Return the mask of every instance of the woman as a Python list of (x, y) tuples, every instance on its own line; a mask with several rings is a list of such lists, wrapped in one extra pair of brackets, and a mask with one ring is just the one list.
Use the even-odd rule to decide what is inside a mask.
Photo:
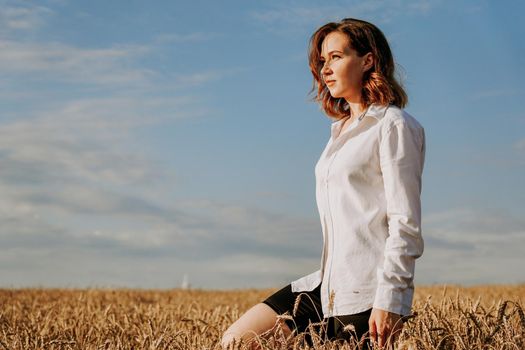
[[(316, 198), (321, 221), (324, 245), (320, 269), (289, 284), (249, 310), (224, 333), (222, 343), (225, 347), (234, 339), (248, 339), (271, 329), (280, 322), (286, 336), (293, 331), (304, 332), (310, 323), (326, 321), (325, 336), (329, 338), (348, 339), (353, 336), (362, 341), (370, 340), (382, 347), (393, 342), (403, 327), (403, 322), (411, 312), (415, 259), (421, 256), (424, 247), (421, 232), (421, 180), (425, 155), (425, 133), (418, 121), (402, 109), (407, 103), (407, 95), (394, 76), (394, 61), (386, 38), (375, 25), (361, 20), (348, 18), (336, 23), (328, 23), (317, 30), (310, 39), (309, 62), (314, 81), (315, 100), (321, 104), (326, 114), (334, 119), (331, 128), (331, 136), (315, 168), (316, 180)], [(291, 314), (293, 319), (276, 318), (285, 313)], [(299, 303), (294, 305), (300, 293)]]

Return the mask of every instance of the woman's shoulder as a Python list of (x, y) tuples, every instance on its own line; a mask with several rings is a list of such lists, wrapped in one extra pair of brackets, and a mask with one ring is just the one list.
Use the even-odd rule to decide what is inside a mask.
[(393, 126), (403, 124), (413, 129), (423, 129), (423, 127), (419, 121), (413, 116), (405, 110), (397, 106), (393, 105), (389, 105), (386, 109), (383, 118), (383, 124), (382, 122), (384, 128), (389, 129)]

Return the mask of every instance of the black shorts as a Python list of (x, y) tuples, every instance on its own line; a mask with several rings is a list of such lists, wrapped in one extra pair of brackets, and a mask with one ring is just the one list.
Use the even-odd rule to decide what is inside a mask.
[[(324, 320), (323, 316), (320, 295), (320, 290), (321, 284), (313, 290), (308, 292), (292, 292), (291, 283), (267, 298), (263, 302), (272, 308), (278, 315), (287, 314), (293, 317), (293, 320), (286, 319), (284, 321), (290, 329), (298, 334), (306, 331), (310, 323), (318, 323), (322, 320), (326, 321), (326, 327), (317, 326), (313, 326), (314, 330), (320, 334), (322, 338), (331, 340), (338, 339), (348, 340), (352, 337), (359, 341), (364, 334), (367, 339), (369, 327), (368, 323), (372, 308), (356, 314), (330, 317)], [(293, 314), (294, 304), (299, 294), (302, 294), (300, 300), (295, 316)], [(345, 331), (344, 327), (350, 324), (354, 325), (355, 331)], [(305, 332), (305, 338), (310, 344), (309, 332)]]

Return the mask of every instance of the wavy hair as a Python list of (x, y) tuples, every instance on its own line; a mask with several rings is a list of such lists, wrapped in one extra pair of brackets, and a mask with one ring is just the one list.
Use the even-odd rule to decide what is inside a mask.
[(393, 56), (387, 40), (381, 30), (371, 23), (362, 20), (347, 17), (339, 22), (331, 22), (322, 26), (311, 36), (308, 51), (310, 69), (314, 79), (312, 88), (309, 93), (318, 92), (311, 100), (320, 103), (326, 114), (339, 119), (350, 114), (350, 107), (344, 98), (333, 98), (322, 78), (321, 70), (323, 65), (320, 60), (322, 42), (329, 33), (337, 31), (347, 35), (350, 47), (356, 51), (360, 58), (370, 51), (373, 55), (374, 65), (363, 74), (362, 90), (362, 107), (365, 108), (373, 103), (384, 105), (392, 104), (401, 108), (405, 107), (408, 102), (408, 96), (395, 76), (395, 66)]

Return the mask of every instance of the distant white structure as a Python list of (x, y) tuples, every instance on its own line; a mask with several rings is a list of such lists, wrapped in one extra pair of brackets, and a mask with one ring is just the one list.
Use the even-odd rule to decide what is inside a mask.
[(189, 289), (191, 286), (189, 282), (188, 275), (186, 274), (184, 274), (183, 279), (181, 286), (182, 289)]

